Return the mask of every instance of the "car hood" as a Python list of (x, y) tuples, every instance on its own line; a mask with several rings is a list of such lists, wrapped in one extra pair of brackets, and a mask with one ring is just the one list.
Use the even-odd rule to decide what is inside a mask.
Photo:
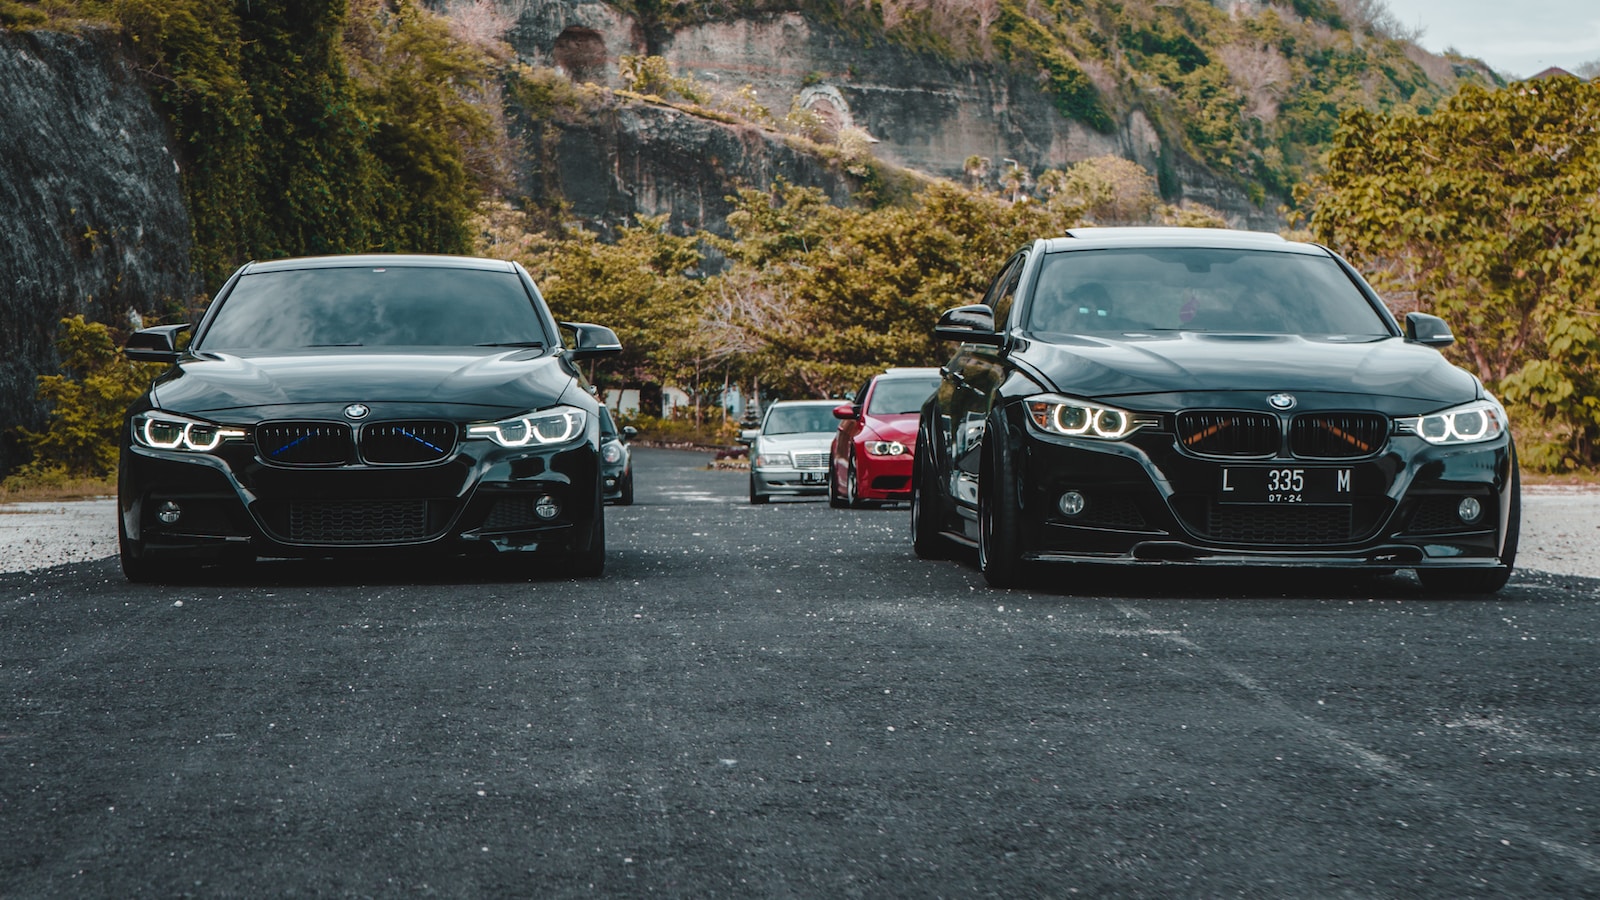
[(188, 354), (158, 380), (151, 393), (152, 404), (168, 411), (205, 415), (231, 414), (229, 418), (242, 422), (286, 415), (325, 415), (357, 402), (369, 406), (375, 419), (390, 415), (449, 415), (440, 406), (456, 407), (456, 414), (477, 417), (507, 415), (556, 404), (575, 382), (558, 356), (549, 356), (536, 349), (454, 348), (401, 353), (375, 350), (308, 351), (279, 355)]
[(902, 414), (889, 416), (865, 416), (860, 434), (863, 439), (891, 441), (899, 441), (905, 444), (913, 444), (917, 431), (919, 418), (917, 414)]
[(763, 434), (759, 439), (761, 452), (768, 453), (773, 452), (818, 451), (827, 452), (830, 448), (834, 436), (834, 432), (813, 432), (772, 435)]
[(1111, 340), (1072, 336), (1049, 341), (1033, 340), (1017, 356), (1064, 393), (1089, 398), (1100, 398), (1188, 391), (1307, 391), (1400, 397), (1442, 404), (1470, 401), (1478, 395), (1476, 378), (1448, 362), (1437, 350), (1395, 338), (1337, 340), (1284, 335), (1231, 335), (1176, 333), (1149, 337)]

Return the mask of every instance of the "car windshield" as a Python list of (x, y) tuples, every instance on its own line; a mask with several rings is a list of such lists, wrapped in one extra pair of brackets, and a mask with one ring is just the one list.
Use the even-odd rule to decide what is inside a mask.
[(928, 398), (939, 385), (939, 377), (935, 375), (919, 378), (905, 378), (879, 379), (872, 392), (867, 408), (867, 413), (873, 415), (891, 415), (917, 413)]
[(532, 298), (515, 272), (461, 268), (376, 266), (356, 268), (318, 268), (264, 272), (242, 276), (226, 297), (195, 348), (210, 351), (273, 350), (349, 346), (449, 346), (546, 344), (548, 339)]
[(769, 412), (761, 430), (763, 434), (772, 435), (802, 433), (831, 432), (836, 430), (837, 422), (832, 413), (832, 407), (825, 405), (796, 405), (794, 406), (774, 406)]
[(612, 418), (608, 407), (602, 406), (599, 409), (600, 432), (602, 439), (607, 439), (616, 437), (619, 432)]
[(1186, 248), (1145, 248), (1067, 251), (1052, 254), (1043, 262), (1027, 320), (1031, 331), (1079, 334), (1173, 331), (1271, 334), (1388, 336), (1391, 332), (1377, 310), (1331, 257), (1286, 252)]

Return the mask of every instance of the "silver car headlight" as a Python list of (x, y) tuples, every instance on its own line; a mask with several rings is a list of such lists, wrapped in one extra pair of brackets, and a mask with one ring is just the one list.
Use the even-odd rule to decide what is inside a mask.
[(1124, 439), (1140, 429), (1154, 423), (1151, 418), (1109, 406), (1051, 394), (1032, 397), (1024, 401), (1030, 419), (1041, 431), (1064, 436), (1113, 441)]
[(1431, 444), (1440, 445), (1468, 444), (1493, 440), (1504, 434), (1508, 427), (1508, 417), (1502, 406), (1492, 398), (1486, 398), (1439, 412), (1396, 420), (1398, 432), (1414, 434)]
[(223, 425), (155, 410), (134, 415), (130, 422), (133, 442), (140, 446), (153, 449), (204, 453), (213, 451), (225, 441), (242, 440), (248, 435), (243, 428)]
[(487, 438), (504, 447), (513, 448), (556, 445), (569, 442), (584, 433), (587, 419), (585, 411), (575, 407), (558, 406), (495, 422), (470, 425), (467, 430), (468, 437)]
[(757, 454), (753, 465), (760, 468), (775, 467), (792, 467), (792, 458), (790, 454), (785, 452)]

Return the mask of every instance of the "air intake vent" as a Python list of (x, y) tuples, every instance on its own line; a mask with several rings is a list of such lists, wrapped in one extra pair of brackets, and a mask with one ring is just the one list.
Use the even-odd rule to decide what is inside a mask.
[(1280, 448), (1280, 431), (1277, 417), (1260, 413), (1220, 411), (1192, 411), (1181, 413), (1177, 418), (1177, 431), (1180, 442), (1189, 451), (1200, 455), (1239, 458), (1267, 458), (1277, 455)]
[(1213, 504), (1207, 520), (1206, 536), (1219, 542), (1253, 544), (1335, 544), (1353, 540), (1352, 508), (1346, 505)]
[(289, 507), (288, 528), (289, 540), (296, 543), (362, 545), (409, 542), (427, 537), (428, 503), (422, 500), (361, 500), (320, 502), (310, 501), (292, 502)]
[(1322, 459), (1356, 458), (1374, 455), (1385, 446), (1389, 429), (1389, 419), (1382, 415), (1366, 413), (1334, 413), (1330, 414), (1307, 414), (1296, 417), (1292, 423), (1290, 440), (1291, 452), (1295, 457)]
[(454, 451), (457, 435), (456, 426), (447, 422), (417, 421), (413, 422), (386, 422), (369, 424), (362, 428), (359, 436), (361, 457), (367, 462), (374, 464), (418, 464), (432, 462), (448, 457)]
[(259, 456), (269, 463), (294, 466), (319, 466), (345, 464), (351, 460), (351, 434), (348, 426), (340, 423), (316, 422), (271, 422), (259, 424), (254, 428), (254, 438)]

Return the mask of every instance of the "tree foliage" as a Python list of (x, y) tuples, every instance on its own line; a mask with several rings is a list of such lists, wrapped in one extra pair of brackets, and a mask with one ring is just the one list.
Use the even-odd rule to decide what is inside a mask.
[(1302, 193), (1315, 206), (1310, 225), (1318, 238), (1347, 254), (1402, 311), (1420, 309), (1449, 318), (1459, 341), (1452, 352), (1508, 400), (1524, 426), (1523, 460), (1541, 467), (1600, 463), (1600, 141), (1600, 85), (1557, 77), (1493, 91), (1468, 87), (1432, 115), (1350, 113), (1338, 132), (1326, 176)]

